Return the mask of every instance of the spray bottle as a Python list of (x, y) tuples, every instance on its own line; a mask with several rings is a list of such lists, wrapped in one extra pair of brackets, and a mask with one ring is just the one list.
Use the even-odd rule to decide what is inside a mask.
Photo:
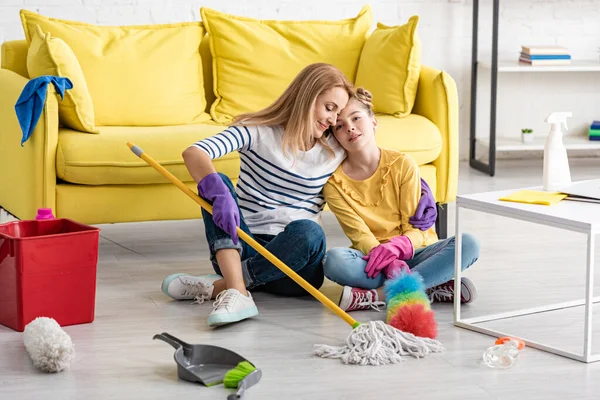
[(562, 138), (561, 123), (567, 131), (566, 117), (572, 117), (572, 112), (556, 112), (549, 115), (544, 121), (551, 124), (550, 132), (545, 144), (544, 150), (543, 171), (543, 189), (546, 191), (557, 191), (570, 185), (571, 183), (571, 177), (566, 148), (564, 146)]

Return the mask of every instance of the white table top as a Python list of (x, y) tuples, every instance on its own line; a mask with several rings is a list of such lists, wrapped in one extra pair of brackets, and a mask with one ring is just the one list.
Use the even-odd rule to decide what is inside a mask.
[(521, 190), (542, 190), (541, 186), (530, 188), (514, 189), (457, 196), (457, 205), (461, 207), (479, 210), (493, 214), (524, 220), (576, 231), (600, 234), (600, 204), (565, 200), (550, 206), (501, 201), (497, 199)]

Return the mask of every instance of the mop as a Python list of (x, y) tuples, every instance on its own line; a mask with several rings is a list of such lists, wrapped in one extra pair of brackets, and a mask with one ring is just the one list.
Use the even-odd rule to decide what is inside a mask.
[[(237, 227), (239, 237), (308, 292), (336, 315), (353, 328), (346, 341), (345, 346), (315, 345), (314, 354), (324, 358), (339, 358), (344, 364), (379, 365), (401, 362), (404, 356), (410, 356), (418, 358), (424, 357), (431, 353), (444, 351), (442, 344), (434, 339), (415, 336), (414, 334), (402, 331), (391, 326), (382, 321), (358, 322), (310, 284), (246, 233)], [(127, 145), (133, 153), (155, 169), (208, 212), (212, 214), (212, 207), (203, 199), (197, 195), (182, 182), (140, 148), (128, 142)]]

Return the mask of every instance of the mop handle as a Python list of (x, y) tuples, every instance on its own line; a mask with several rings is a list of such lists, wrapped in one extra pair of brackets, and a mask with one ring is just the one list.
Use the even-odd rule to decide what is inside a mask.
[[(239, 237), (283, 272), (333, 312), (347, 323), (354, 328), (360, 324), (323, 294), (306, 281), (300, 276), (251, 237), (238, 227), (236, 227)], [(203, 208), (207, 211), (212, 214), (212, 207), (203, 199), (197, 195), (182, 182), (151, 157), (145, 153), (142, 149), (129, 142), (127, 144), (131, 151), (146, 162), (179, 188)]]

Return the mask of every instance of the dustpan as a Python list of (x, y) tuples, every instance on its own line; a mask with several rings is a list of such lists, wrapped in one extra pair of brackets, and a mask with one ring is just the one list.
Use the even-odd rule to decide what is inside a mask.
[[(251, 362), (233, 351), (218, 346), (199, 344), (189, 344), (165, 332), (160, 334), (154, 335), (153, 339), (159, 339), (169, 344), (175, 349), (174, 358), (177, 365), (178, 377), (183, 380), (195, 383), (199, 383), (208, 387), (223, 383), (224, 377), (227, 372), (235, 367), (241, 362), (246, 361), (254, 366)], [(238, 383), (238, 391), (227, 398), (229, 399), (238, 399), (242, 397), (244, 391), (259, 382), (262, 376), (261, 370), (257, 368)]]

